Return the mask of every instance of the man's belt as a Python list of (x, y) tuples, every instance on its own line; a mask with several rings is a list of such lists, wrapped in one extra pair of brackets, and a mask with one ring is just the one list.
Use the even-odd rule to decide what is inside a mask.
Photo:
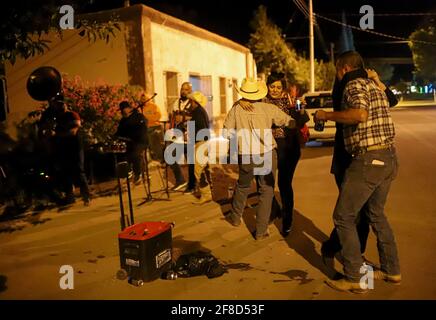
[(363, 148), (358, 149), (356, 152), (354, 152), (352, 156), (355, 157), (363, 154), (370, 151), (383, 150), (388, 150), (392, 148), (394, 146), (391, 144), (384, 145), (384, 144), (382, 145), (375, 145)]

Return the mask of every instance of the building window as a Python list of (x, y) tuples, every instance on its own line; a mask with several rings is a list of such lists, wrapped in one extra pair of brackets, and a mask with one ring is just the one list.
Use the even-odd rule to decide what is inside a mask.
[(202, 80), (200, 75), (194, 74), (190, 74), (189, 78), (189, 82), (190, 82), (192, 86), (192, 90), (193, 92), (198, 91), (202, 91), (201, 84), (201, 80)]
[(232, 79), (233, 95), (233, 103), (235, 103), (238, 99), (239, 98), (238, 93), (236, 89), (238, 88), (238, 83), (237, 79)]
[(226, 83), (227, 79), (222, 77), (219, 78), (220, 92), (220, 106), (221, 114), (226, 114), (227, 112), (227, 102), (226, 87)]
[(169, 115), (173, 110), (173, 107), (174, 103), (179, 97), (179, 93), (177, 77), (177, 73), (175, 72), (164, 72), (164, 75), (166, 83), (166, 107), (168, 111)]

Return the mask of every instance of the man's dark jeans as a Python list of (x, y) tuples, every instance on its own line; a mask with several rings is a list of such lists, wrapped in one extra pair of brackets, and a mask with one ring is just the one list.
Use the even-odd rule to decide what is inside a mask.
[(293, 219), (294, 199), (294, 193), (292, 185), (293, 178), (301, 153), (300, 146), (298, 141), (292, 141), (292, 137), (287, 137), (285, 138), (277, 138), (276, 140), (278, 148), (277, 147), (278, 163), (278, 183), (282, 204), (283, 231), (287, 230), (291, 227)]
[(84, 150), (82, 141), (79, 135), (74, 136), (60, 137), (55, 137), (55, 148), (56, 176), (60, 190), (65, 192), (67, 200), (74, 199), (73, 188), (74, 184), (80, 186), (80, 192), (83, 199), (86, 200), (90, 200), (90, 192), (84, 166)]
[[(260, 195), (256, 216), (256, 236), (263, 236), (267, 231), (271, 211), (271, 207), (274, 193), (275, 179), (275, 174), (277, 166), (277, 159), (276, 150), (273, 150), (270, 155), (264, 155), (266, 160), (269, 156), (272, 161), (268, 164), (264, 162), (255, 164), (252, 158), (249, 164), (244, 164), (241, 157), (239, 157), (239, 177), (233, 197), (231, 215), (233, 215), (233, 220), (241, 219), (242, 217), (248, 195), (251, 189), (251, 185), (253, 178), (256, 178)], [(271, 169), (267, 175), (255, 175), (256, 168), (266, 167), (270, 166)]]
[(363, 262), (361, 254), (359, 239), (356, 228), (356, 220), (359, 212), (366, 203), (367, 207), (367, 216), (373, 230), (376, 235), (380, 261), (382, 270), (393, 275), (400, 274), (400, 269), (396, 244), (392, 230), (384, 213), (384, 208), (391, 184), (397, 173), (397, 159), (394, 148), (382, 150), (370, 151), (355, 157), (346, 171), (333, 216), (334, 222), (342, 248), (342, 255), (344, 259), (344, 272), (347, 279), (354, 282), (359, 282), (362, 276), (359, 272)]
[[(344, 180), (346, 169), (350, 166), (352, 159), (351, 155), (345, 150), (345, 146), (341, 142), (339, 145), (336, 141), (335, 145), (332, 163), (332, 172), (334, 175), (336, 184), (339, 191)], [(367, 206), (365, 205), (359, 213), (356, 222), (357, 233), (359, 237), (361, 251), (362, 255), (366, 251), (366, 247), (369, 234), (369, 223), (366, 212)], [(322, 251), (327, 254), (334, 255), (341, 251), (341, 246), (337, 232), (334, 227), (329, 238), (322, 246)]]
[(128, 146), (126, 155), (127, 159), (127, 160), (131, 166), (134, 173), (134, 180), (137, 181), (140, 179), (144, 169), (144, 151), (146, 150), (147, 146), (142, 144), (131, 144), (133, 145)]

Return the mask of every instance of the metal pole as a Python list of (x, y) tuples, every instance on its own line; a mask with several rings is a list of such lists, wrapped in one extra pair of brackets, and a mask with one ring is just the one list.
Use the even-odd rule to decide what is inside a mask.
[(120, 219), (121, 229), (122, 231), (126, 228), (125, 219), (124, 209), (122, 193), (122, 187), (119, 174), (118, 171), (118, 165), (117, 157), (116, 153), (114, 153), (115, 173), (117, 177), (117, 181), (119, 197), (120, 211), (121, 215)]
[(334, 62), (334, 44), (332, 41), (330, 44), (330, 60), (333, 64)]
[(131, 191), (130, 187), (130, 183), (128, 175), (127, 175), (126, 179), (127, 181), (127, 185), (128, 199), (129, 205), (130, 217), (130, 221), (129, 226), (132, 225), (134, 225), (134, 217), (132, 204)]
[(315, 70), (314, 51), (314, 41), (313, 20), (313, 11), (312, 0), (309, 0), (309, 23), (310, 53), (310, 92), (314, 92), (315, 90)]

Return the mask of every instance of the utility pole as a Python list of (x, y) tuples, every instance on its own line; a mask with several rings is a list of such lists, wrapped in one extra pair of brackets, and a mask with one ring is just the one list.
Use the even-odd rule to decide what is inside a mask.
[(314, 56), (314, 41), (313, 20), (313, 11), (312, 0), (309, 0), (309, 31), (310, 51), (310, 92), (314, 92), (315, 90), (315, 68), (314, 63), (315, 65)]
[(335, 63), (334, 60), (334, 44), (332, 41), (330, 44), (330, 60), (333, 64)]

